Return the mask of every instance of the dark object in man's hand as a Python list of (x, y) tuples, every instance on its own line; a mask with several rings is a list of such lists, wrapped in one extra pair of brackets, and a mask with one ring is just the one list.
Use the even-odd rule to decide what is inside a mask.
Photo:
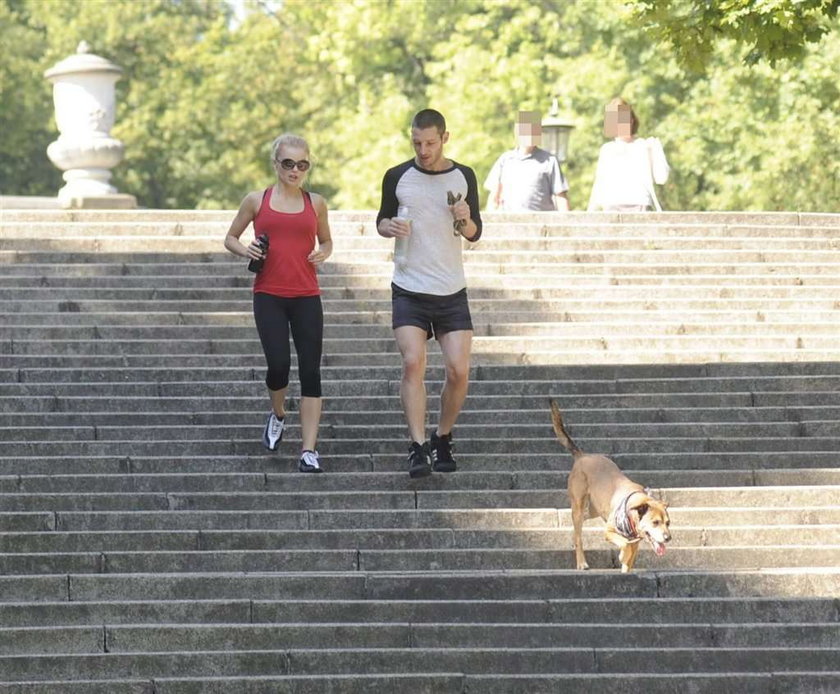
[[(467, 223), (465, 219), (456, 219), (453, 221), (454, 235), (458, 236), (465, 227)], [(458, 193), (456, 197), (451, 191), (447, 191), (447, 204), (450, 206), (461, 200), (461, 193)]]
[(265, 260), (265, 255), (267, 254), (269, 246), (269, 240), (267, 234), (262, 234), (257, 237), (256, 242), (260, 247), (264, 256), (259, 259), (251, 259), (248, 265), (248, 270), (255, 273), (259, 273), (263, 267)]

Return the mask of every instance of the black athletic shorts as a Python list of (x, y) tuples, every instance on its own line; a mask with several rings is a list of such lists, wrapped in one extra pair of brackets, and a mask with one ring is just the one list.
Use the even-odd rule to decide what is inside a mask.
[(466, 288), (453, 294), (440, 296), (407, 291), (392, 283), (392, 329), (407, 326), (413, 326), (426, 330), (428, 339), (434, 335), (437, 339), (449, 332), (464, 330), (473, 330)]

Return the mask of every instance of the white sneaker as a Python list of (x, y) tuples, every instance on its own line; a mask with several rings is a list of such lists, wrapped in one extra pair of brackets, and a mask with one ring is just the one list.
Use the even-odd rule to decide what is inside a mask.
[(279, 443), (282, 440), (284, 427), (284, 418), (278, 418), (272, 410), (266, 423), (263, 435), (263, 444), (269, 451), (276, 451)]
[(317, 451), (308, 450), (304, 450), (301, 455), (299, 461), (299, 471), (309, 473), (319, 473), (324, 472), (320, 466), (320, 459)]

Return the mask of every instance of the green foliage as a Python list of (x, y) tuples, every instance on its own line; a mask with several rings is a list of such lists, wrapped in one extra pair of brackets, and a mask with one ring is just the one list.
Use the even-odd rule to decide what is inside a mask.
[[(61, 176), (46, 159), (45, 146), (55, 138), (50, 88), (42, 72), (74, 51), (81, 39), (126, 70), (118, 86), (115, 135), (126, 143), (127, 158), (114, 172), (115, 184), (150, 207), (236, 207), (246, 192), (270, 184), (269, 145), (280, 132), (293, 131), (309, 139), (314, 163), (309, 186), (326, 195), (332, 208), (376, 208), (383, 171), (413, 155), (408, 137), (410, 117), (422, 107), (439, 108), (447, 117), (451, 138), (446, 153), (476, 170), (480, 183), (501, 151), (514, 145), (513, 122), (518, 109), (546, 111), (554, 95), (575, 125), (566, 169), (573, 208), (586, 207), (602, 134), (604, 103), (620, 94), (632, 103), (642, 123), (640, 134), (659, 136), (672, 166), (672, 177), (660, 197), (666, 209), (768, 209), (839, 210), (840, 104), (837, 76), (840, 48), (830, 2), (783, 0), (638, 0), (632, 5), (591, 0), (349, 0), (341, 2), (286, 0), (272, 9), (256, 2), (242, 22), (235, 22), (222, 0), (0, 0), (0, 37), (5, 49), (0, 62), (0, 126), (8, 135), (0, 141), (0, 190), (6, 193), (54, 195)], [(648, 26), (657, 25), (665, 38), (652, 41)]]
[(670, 44), (681, 63), (696, 71), (704, 71), (720, 39), (733, 39), (747, 47), (745, 63), (752, 65), (764, 60), (773, 65), (780, 59), (800, 59), (805, 55), (807, 45), (818, 42), (830, 29), (832, 21), (837, 18), (840, 0), (720, 0), (713, 2), (706, 0), (634, 0), (636, 15), (653, 33)]
[(44, 44), (42, 32), (28, 23), (26, 13), (14, 4), (0, 1), (0, 43), (3, 47), (0, 62), (0, 133), (4, 133), (0, 140), (0, 193), (27, 195), (38, 195), (49, 189), (53, 194), (61, 185), (60, 172), (50, 163), (46, 155), (46, 144), (52, 140), (52, 98), (50, 85), (41, 78), (40, 55)]

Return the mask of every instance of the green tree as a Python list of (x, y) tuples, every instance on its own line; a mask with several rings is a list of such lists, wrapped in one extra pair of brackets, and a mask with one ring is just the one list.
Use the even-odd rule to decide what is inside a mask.
[(26, 11), (19, 3), (0, 0), (0, 43), (3, 47), (0, 63), (0, 131), (3, 135), (0, 139), (0, 193), (24, 195), (54, 195), (60, 184), (60, 174), (46, 157), (46, 145), (56, 137), (51, 125), (52, 111), (51, 85), (41, 77), (43, 66), (41, 53), (45, 34), (28, 24)]
[(752, 65), (764, 59), (773, 65), (780, 59), (799, 59), (805, 55), (807, 46), (818, 42), (831, 28), (833, 20), (837, 18), (840, 0), (729, 0), (713, 2), (706, 0), (629, 0), (638, 18), (661, 40), (666, 40), (676, 53), (681, 63), (697, 71), (703, 71), (714, 53), (717, 42), (722, 39), (732, 39), (746, 47), (745, 62)]
[[(9, 48), (0, 58), (0, 124), (8, 135), (0, 145), (0, 187), (4, 192), (55, 195), (60, 177), (43, 152), (55, 135), (50, 92), (42, 71), (72, 52), (81, 39), (126, 70), (118, 86), (118, 111), (114, 135), (126, 143), (127, 159), (113, 172), (117, 186), (150, 207), (236, 207), (244, 194), (273, 181), (267, 150), (274, 136), (288, 130), (308, 138), (315, 163), (309, 185), (327, 196), (333, 208), (375, 208), (384, 169), (412, 156), (407, 130), (413, 112), (428, 106), (445, 113), (453, 137), (447, 153), (475, 169), (481, 182), (498, 154), (514, 144), (512, 128), (517, 109), (546, 111), (554, 95), (576, 124), (566, 169), (574, 208), (585, 207), (601, 143), (604, 103), (618, 94), (630, 100), (642, 122), (641, 135), (659, 136), (674, 171), (661, 197), (666, 209), (840, 209), (838, 165), (838, 20), (815, 0), (793, 3), (799, 13), (785, 25), (788, 37), (812, 21), (825, 28), (819, 41), (803, 30), (798, 48), (783, 51), (785, 60), (750, 63), (757, 18), (794, 0), (694, 2), (743, 22), (735, 38), (726, 38), (727, 30), (710, 29), (697, 53), (706, 72), (692, 70), (669, 43), (678, 34), (652, 34), (645, 28), (666, 5), (675, 8), (672, 20), (693, 6), (688, 0), (646, 0), (629, 5), (592, 0), (570, 3), (557, 0), (386, 0), (254, 2), (243, 21), (232, 21), (228, 6), (220, 0), (93, 0), (0, 0), (0, 37)], [(650, 21), (640, 23), (635, 14), (640, 8)], [(774, 38), (773, 51), (789, 45)]]

